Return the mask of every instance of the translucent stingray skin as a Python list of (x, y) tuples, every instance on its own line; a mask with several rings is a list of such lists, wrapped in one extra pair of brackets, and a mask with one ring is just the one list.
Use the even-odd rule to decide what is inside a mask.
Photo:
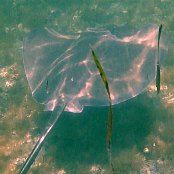
[[(92, 57), (89, 45), (94, 49), (98, 56), (107, 76), (109, 82), (112, 104), (114, 105), (127, 100), (141, 93), (154, 79), (156, 74), (157, 56), (157, 40), (159, 27), (156, 25), (150, 25), (136, 32), (122, 36), (126, 28), (120, 29), (115, 28), (112, 32), (108, 30), (97, 31), (92, 29), (72, 35), (66, 35), (47, 28), (30, 32), (24, 42), (24, 65), (27, 77), (33, 96), (36, 100), (36, 101), (45, 105), (45, 110), (53, 111), (57, 107), (61, 106), (63, 103), (67, 103), (65, 110), (71, 112), (77, 113), (82, 111), (84, 106), (95, 106), (108, 105), (109, 103), (107, 95), (99, 74)], [(165, 51), (167, 50), (164, 37), (162, 35), (160, 43), (160, 60), (163, 59)]]

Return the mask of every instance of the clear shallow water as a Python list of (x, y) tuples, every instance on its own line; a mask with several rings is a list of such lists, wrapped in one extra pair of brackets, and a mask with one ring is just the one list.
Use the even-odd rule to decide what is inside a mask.
[[(157, 98), (153, 83), (145, 92), (131, 100), (114, 107), (113, 149), (113, 160), (117, 173), (174, 173), (173, 150), (174, 144), (173, 139), (174, 124), (173, 97), (174, 93), (172, 88), (174, 83), (173, 78), (174, 73), (173, 68), (173, 19), (173, 1), (154, 1), (150, 0), (144, 1), (107, 1), (102, 0), (98, 1), (64, 1), (53, 1), (48, 3), (47, 1), (9, 1), (0, 2), (4, 4), (0, 8), (0, 22), (1, 26), (0, 31), (0, 88), (0, 168), (4, 174), (15, 173), (19, 170), (25, 158), (32, 148), (37, 138), (44, 129), (51, 113), (47, 112), (43, 112), (43, 108), (34, 101), (31, 95), (24, 72), (22, 58), (22, 37), (29, 31), (35, 28), (50, 27), (54, 28), (59, 31), (64, 31), (71, 32), (82, 31), (88, 28), (96, 28), (106, 26), (119, 26), (126, 25), (129, 27), (137, 29), (149, 23), (163, 24), (164, 29), (169, 37), (169, 50), (161, 70), (162, 92)], [(107, 108), (103, 107), (94, 108), (86, 107), (84, 111), (80, 114), (64, 113), (53, 131), (47, 140), (36, 162), (30, 171), (32, 173), (59, 173), (63, 172), (75, 174), (98, 173), (109, 173), (109, 168), (106, 149), (106, 136)]]

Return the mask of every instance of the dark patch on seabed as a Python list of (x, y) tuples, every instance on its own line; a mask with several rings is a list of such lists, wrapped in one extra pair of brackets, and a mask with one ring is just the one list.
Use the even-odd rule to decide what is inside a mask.
[[(108, 164), (108, 159), (106, 149), (106, 133), (107, 121), (108, 107), (85, 107), (84, 111), (80, 114), (76, 114), (65, 112), (63, 113), (55, 127), (46, 141), (45, 146), (47, 154), (55, 159), (54, 160), (59, 168), (65, 168), (66, 171), (72, 171), (76, 172), (79, 166), (88, 165), (90, 166), (97, 163), (97, 164), (104, 165)], [(144, 93), (139, 96), (127, 101), (113, 107), (113, 144), (112, 146), (113, 156), (117, 155), (121, 152), (126, 149), (130, 149), (136, 146), (139, 151), (142, 152), (144, 147), (145, 139), (150, 133), (152, 130), (155, 119), (155, 109), (153, 106), (153, 98), (148, 98), (146, 94)], [(44, 122), (46, 122), (49, 117), (48, 114), (44, 114), (41, 120), (39, 117), (38, 123), (38, 127), (40, 127), (39, 124), (44, 126)]]

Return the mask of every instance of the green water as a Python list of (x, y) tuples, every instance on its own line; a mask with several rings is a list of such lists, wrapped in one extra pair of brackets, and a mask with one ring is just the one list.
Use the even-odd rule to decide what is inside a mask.
[[(105, 26), (126, 26), (137, 29), (149, 23), (163, 24), (163, 28), (169, 39), (168, 53), (161, 69), (161, 77), (162, 85), (161, 93), (158, 97), (154, 88), (155, 84), (151, 84), (145, 92), (131, 100), (115, 106), (113, 109), (114, 118), (113, 123), (113, 144), (112, 146), (114, 166), (118, 174), (174, 174), (174, 92), (173, 88), (174, 82), (174, 61), (173, 57), (174, 53), (174, 25), (173, 0), (103, 0), (54, 0), (50, 1), (42, 0), (0, 0), (0, 7), (0, 173), (5, 174), (13, 174), (18, 172), (27, 156), (36, 142), (38, 137), (44, 129), (49, 119), (51, 112), (43, 112), (43, 107), (33, 100), (25, 75), (23, 67), (22, 52), (22, 42), (23, 38), (27, 32), (35, 28), (49, 27), (56, 28), (57, 31), (64, 31), (71, 32), (82, 31), (88, 28), (97, 28)], [(106, 148), (106, 138), (107, 108), (103, 107), (94, 108), (86, 107), (83, 112), (79, 114), (75, 114), (64, 112), (55, 128), (47, 139), (43, 148), (36, 161), (33, 165), (29, 173), (52, 174), (60, 174), (66, 172), (66, 174), (109, 174), (110, 172)]]

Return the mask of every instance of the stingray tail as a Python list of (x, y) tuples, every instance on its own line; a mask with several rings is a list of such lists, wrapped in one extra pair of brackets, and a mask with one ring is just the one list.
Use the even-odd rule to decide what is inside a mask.
[(56, 113), (56, 116), (51, 124), (47, 130), (46, 128), (46, 130), (36, 144), (28, 157), (22, 167), (19, 173), (20, 174), (26, 174), (35, 160), (41, 149), (43, 145), (45, 139), (48, 135), (51, 130), (54, 126), (59, 118), (62, 112), (63, 112), (66, 105), (64, 104), (63, 106), (59, 107), (58, 112), (57, 110), (53, 112), (56, 112), (55, 115)]

